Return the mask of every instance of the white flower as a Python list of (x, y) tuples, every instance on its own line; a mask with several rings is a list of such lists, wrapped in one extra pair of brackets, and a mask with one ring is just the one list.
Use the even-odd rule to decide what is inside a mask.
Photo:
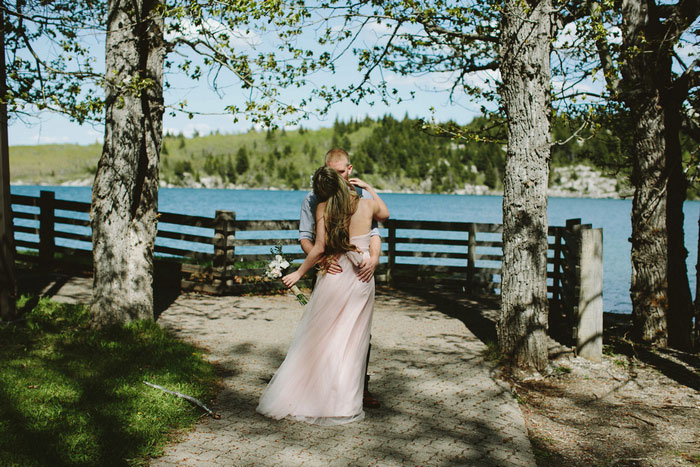
[(265, 274), (268, 278), (272, 279), (276, 279), (282, 276), (282, 271), (289, 267), (290, 263), (280, 255), (275, 255), (274, 259), (268, 264), (266, 273)]

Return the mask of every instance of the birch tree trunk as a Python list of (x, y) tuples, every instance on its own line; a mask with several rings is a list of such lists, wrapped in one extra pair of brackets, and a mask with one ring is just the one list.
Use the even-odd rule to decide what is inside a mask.
[(519, 366), (543, 370), (548, 363), (547, 344), (547, 317), (548, 309), (546, 275), (547, 229), (547, 193), (551, 139), (550, 132), (550, 48), (554, 25), (550, 18), (552, 9), (551, 0), (522, 2), (518, 0), (504, 1), (501, 31), (500, 67), (503, 84), (501, 94), (508, 124), (508, 137), (503, 200), (503, 229), (502, 306), (498, 326), (499, 343), (501, 350)]
[(623, 2), (623, 48), (621, 98), (629, 108), (634, 124), (632, 182), (635, 187), (632, 210), (631, 258), (632, 262), (631, 295), (635, 338), (651, 344), (687, 348), (690, 342), (692, 311), (692, 300), (688, 283), (683, 228), (683, 204), (686, 194), (686, 184), (682, 171), (681, 151), (678, 136), (680, 125), (680, 100), (670, 92), (672, 88), (671, 60), (674, 41), (668, 41), (649, 9), (649, 2), (632, 0)]
[(153, 319), (153, 251), (157, 226), (158, 160), (162, 137), (163, 97), (163, 72), (165, 53), (162, 18), (155, 11), (158, 2), (154, 0), (110, 0), (108, 10), (106, 48), (106, 113), (104, 145), (93, 187), (91, 214), (93, 237), (94, 280), (91, 312), (93, 326), (100, 327), (141, 319)]

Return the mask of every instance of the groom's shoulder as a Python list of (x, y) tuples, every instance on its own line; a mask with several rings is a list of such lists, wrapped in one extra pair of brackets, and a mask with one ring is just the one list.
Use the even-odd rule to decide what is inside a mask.
[(356, 186), (355, 189), (360, 198), (365, 199), (373, 199), (372, 195), (367, 191), (362, 189), (362, 188)]
[(317, 200), (316, 195), (312, 192), (314, 191), (309, 191), (306, 195), (303, 201), (303, 206), (308, 207), (312, 207), (317, 204)]

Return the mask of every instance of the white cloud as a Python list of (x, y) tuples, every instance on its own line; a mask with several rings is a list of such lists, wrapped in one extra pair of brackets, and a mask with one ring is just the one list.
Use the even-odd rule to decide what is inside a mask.
[(378, 35), (384, 35), (391, 32), (394, 29), (395, 25), (388, 21), (384, 21), (380, 22), (376, 19), (372, 19), (365, 25), (365, 30), (369, 32), (373, 32)]
[(554, 48), (561, 49), (565, 45), (570, 45), (577, 41), (576, 27), (576, 23), (568, 23), (557, 35), (554, 44)]
[(253, 49), (262, 43), (260, 36), (253, 32), (238, 28), (232, 30), (222, 23), (213, 19), (208, 19), (200, 25), (195, 25), (190, 19), (185, 19), (180, 23), (181, 33), (177, 34), (170, 30), (166, 35), (166, 40), (170, 41), (178, 37), (182, 37), (189, 40), (199, 39), (204, 38), (203, 31), (216, 35), (224, 33), (229, 35), (230, 39), (228, 45), (233, 48), (249, 48)]
[[(387, 82), (390, 86), (411, 88), (434, 92), (449, 92), (458, 78), (457, 74), (452, 72), (444, 72), (440, 73), (432, 73), (420, 75), (412, 75), (404, 76), (396, 74), (388, 75)], [(492, 88), (496, 81), (500, 79), (500, 74), (497, 69), (492, 71), (481, 71), (468, 74), (465, 79), (468, 85), (481, 88), (488, 89)], [(455, 89), (462, 90), (461, 84)]]
[(170, 127), (166, 128), (164, 134), (177, 135), (181, 133), (186, 137), (189, 138), (193, 137), (196, 132), (201, 136), (211, 133), (213, 129), (210, 125), (203, 123), (191, 123), (179, 128), (174, 127)]

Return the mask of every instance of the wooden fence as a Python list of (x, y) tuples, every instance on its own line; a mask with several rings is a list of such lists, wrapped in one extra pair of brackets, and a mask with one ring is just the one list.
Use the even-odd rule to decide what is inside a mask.
[[(282, 247), (286, 258), (291, 261), (304, 259), (297, 240), (298, 220), (237, 220), (234, 212), (218, 211), (213, 218), (160, 212), (155, 250), (156, 260), (181, 274), (181, 288), (215, 294), (238, 294), (282, 287), (281, 281), (268, 281), (263, 279), (267, 264), (272, 258), (271, 249), (278, 245)], [(417, 221), (391, 219), (379, 225), (382, 232), (382, 258), (375, 275), (377, 282), (405, 288), (445, 288), (470, 293), (500, 293), (502, 249), (502, 225), (466, 222)], [(42, 191), (39, 197), (12, 195), (17, 260), (36, 262), (42, 267), (74, 267), (91, 269), (90, 253), (91, 241), (88, 203), (55, 199), (52, 191)], [(568, 333), (579, 328), (582, 311), (588, 304), (582, 304), (581, 278), (582, 274), (582, 232), (590, 229), (591, 225), (581, 225), (580, 219), (571, 219), (563, 226), (550, 226), (548, 234), (547, 279), (550, 302), (550, 328)], [(599, 249), (602, 258), (602, 243)]]

